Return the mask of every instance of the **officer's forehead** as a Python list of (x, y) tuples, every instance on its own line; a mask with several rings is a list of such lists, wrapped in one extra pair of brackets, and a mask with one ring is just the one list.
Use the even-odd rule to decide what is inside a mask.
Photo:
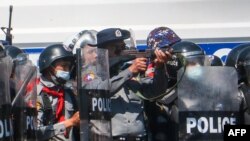
[(55, 63), (52, 64), (57, 65), (62, 65), (63, 63), (63, 65), (67, 64), (70, 65), (72, 61), (72, 60), (65, 58), (61, 59), (59, 59), (53, 62)]

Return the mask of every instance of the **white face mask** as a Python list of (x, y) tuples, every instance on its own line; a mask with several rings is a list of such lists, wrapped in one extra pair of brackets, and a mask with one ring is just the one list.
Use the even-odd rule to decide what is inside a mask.
[(56, 72), (56, 77), (59, 78), (64, 79), (62, 80), (68, 81), (70, 78), (70, 72), (66, 71), (58, 70)]

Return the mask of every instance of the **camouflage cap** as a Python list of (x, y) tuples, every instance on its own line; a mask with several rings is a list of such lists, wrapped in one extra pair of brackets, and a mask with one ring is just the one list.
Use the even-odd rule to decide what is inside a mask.
[(170, 46), (177, 42), (181, 41), (181, 38), (171, 29), (167, 27), (158, 27), (156, 28), (150, 32), (147, 38), (147, 44), (148, 48), (153, 49), (155, 49), (157, 47), (161, 48), (166, 46)]

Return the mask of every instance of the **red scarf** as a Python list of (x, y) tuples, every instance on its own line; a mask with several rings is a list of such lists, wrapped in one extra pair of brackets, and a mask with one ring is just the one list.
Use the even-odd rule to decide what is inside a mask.
[(56, 113), (56, 119), (59, 123), (60, 122), (65, 120), (64, 114), (63, 116), (64, 102), (64, 90), (62, 89), (58, 90), (60, 91), (53, 90), (47, 87), (43, 87), (42, 92), (45, 92), (47, 94), (58, 98), (58, 103)]

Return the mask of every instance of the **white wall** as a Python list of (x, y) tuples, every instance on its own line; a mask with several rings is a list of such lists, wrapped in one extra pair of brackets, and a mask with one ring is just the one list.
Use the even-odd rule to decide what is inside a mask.
[[(14, 6), (12, 22), (14, 38), (13, 42), (16, 43), (43, 42), (61, 42), (65, 40), (74, 33), (78, 32), (85, 29), (93, 29), (100, 30), (109, 27), (131, 28), (135, 30), (136, 39), (141, 40), (145, 40), (149, 31), (158, 26), (167, 26), (175, 30), (180, 37), (185, 38), (217, 38), (240, 37), (250, 37), (250, 17), (249, 10), (250, 0), (0, 0), (0, 26), (8, 26), (8, 7), (11, 3)], [(0, 39), (4, 39), (2, 32), (0, 32)]]

